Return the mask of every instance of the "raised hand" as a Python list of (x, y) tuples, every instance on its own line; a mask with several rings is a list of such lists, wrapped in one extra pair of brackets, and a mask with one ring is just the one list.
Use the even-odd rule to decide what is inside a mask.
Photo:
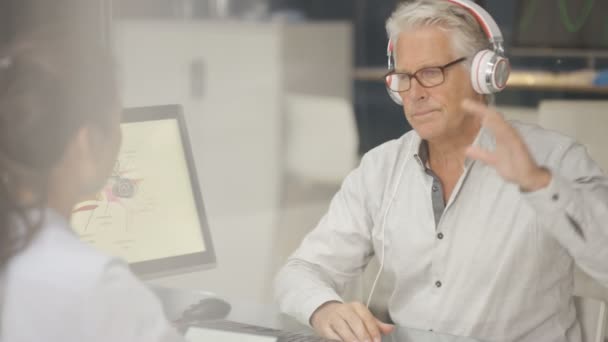
[(551, 174), (548, 170), (537, 165), (530, 153), (528, 148), (519, 133), (497, 112), (480, 103), (469, 100), (464, 100), (461, 107), (470, 114), (476, 116), (481, 119), (482, 125), (488, 129), (494, 135), (496, 142), (496, 148), (492, 151), (485, 150), (476, 146), (470, 146), (466, 152), (468, 157), (485, 163), (495, 169), (501, 177), (508, 181), (519, 185), (523, 191), (534, 191), (545, 187), (551, 182)]

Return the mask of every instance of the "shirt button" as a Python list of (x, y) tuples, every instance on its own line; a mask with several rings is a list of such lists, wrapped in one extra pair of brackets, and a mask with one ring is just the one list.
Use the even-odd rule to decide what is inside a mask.
[(437, 186), (433, 186), (432, 189), (433, 192), (437, 192), (438, 191), (438, 187)]
[(440, 288), (442, 285), (441, 281), (436, 281), (435, 286), (438, 288)]
[(438, 233), (437, 236), (437, 238), (441, 240), (442, 238), (443, 240), (444, 235), (442, 233)]
[(559, 199), (559, 194), (555, 193), (554, 195), (553, 193), (552, 200), (554, 201), (558, 201)]

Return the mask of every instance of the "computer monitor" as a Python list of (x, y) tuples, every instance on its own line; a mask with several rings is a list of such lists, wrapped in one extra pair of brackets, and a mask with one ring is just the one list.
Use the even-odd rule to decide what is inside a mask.
[(608, 0), (519, 0), (516, 4), (516, 19), (514, 26), (513, 46), (517, 47), (538, 48), (553, 48), (582, 50), (599, 50), (608, 48)]
[(158, 106), (125, 109), (121, 125), (123, 136), (122, 145), (112, 175), (100, 193), (76, 205), (73, 210), (72, 225), (79, 236), (103, 252), (125, 259), (136, 274), (144, 278), (185, 272), (215, 265), (215, 256), (184, 119), (180, 106), (176, 105)]

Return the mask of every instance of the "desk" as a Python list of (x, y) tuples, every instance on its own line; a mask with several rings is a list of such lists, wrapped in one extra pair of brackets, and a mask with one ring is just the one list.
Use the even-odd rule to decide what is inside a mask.
[[(230, 337), (235, 333), (241, 333), (248, 334), (238, 336), (239, 341), (247, 342), (247, 337), (250, 332), (253, 340), (262, 341), (259, 337), (262, 336), (264, 341), (289, 342), (333, 342), (333, 341), (316, 336), (312, 331), (301, 331), (291, 332), (287, 330), (277, 331), (262, 331), (267, 329), (254, 328), (254, 331), (250, 331), (234, 330), (230, 328), (222, 327), (221, 321), (217, 322), (210, 321), (202, 323), (195, 328), (201, 329), (196, 332), (216, 334), (216, 332), (228, 333)], [(482, 342), (472, 338), (449, 335), (405, 327), (397, 327), (395, 331), (391, 334), (382, 338), (382, 342)], [(198, 337), (203, 341), (206, 336), (202, 335)], [(190, 342), (199, 342), (196, 340)], [(248, 326), (243, 329), (248, 329)]]
[[(294, 333), (298, 335), (298, 342), (312, 341), (317, 342), (323, 340), (314, 336), (312, 329), (281, 313), (277, 305), (273, 303), (262, 303), (251, 299), (239, 298), (230, 298), (231, 310), (226, 319), (230, 321), (263, 327), (284, 331), (288, 333), (281, 336), (277, 342), (290, 342), (289, 333)], [(196, 302), (205, 297), (214, 295), (210, 293), (201, 291), (191, 291), (158, 287), (153, 287), (154, 292), (160, 297), (169, 319), (174, 320), (191, 304)], [(483, 342), (472, 338), (441, 334), (435, 332), (405, 327), (397, 327), (391, 335), (383, 337), (383, 342)], [(207, 321), (211, 324), (202, 324), (202, 326), (213, 326), (213, 321)], [(302, 339), (302, 335), (310, 335), (310, 339)]]
[[(233, 304), (233, 311), (228, 317), (229, 320), (262, 326), (300, 334), (310, 334), (310, 340), (304, 339), (299, 335), (297, 341), (301, 342), (311, 341), (318, 342), (322, 340), (313, 335), (313, 331), (309, 328), (300, 324), (291, 318), (280, 313), (275, 304), (262, 306), (251, 303)], [(467, 337), (463, 337), (437, 333), (430, 331), (417, 329), (406, 327), (397, 327), (391, 335), (383, 337), (382, 342), (484, 342), (479, 340)], [(279, 337), (278, 342), (290, 342), (289, 334)]]
[(462, 337), (437, 333), (429, 331), (422, 330), (404, 327), (397, 327), (395, 331), (391, 335), (383, 337), (382, 341), (385, 342), (482, 342), (482, 341), (467, 337)]

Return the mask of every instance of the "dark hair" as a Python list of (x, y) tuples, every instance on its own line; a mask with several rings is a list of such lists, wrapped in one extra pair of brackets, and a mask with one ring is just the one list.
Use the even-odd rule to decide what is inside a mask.
[[(26, 213), (31, 208), (45, 207), (47, 183), (50, 172), (63, 155), (69, 142), (83, 125), (98, 125), (109, 129), (111, 111), (118, 103), (112, 60), (105, 48), (93, 41), (84, 41), (68, 30), (49, 29), (44, 32), (15, 38), (0, 52), (0, 269), (4, 266), (12, 256), (25, 247), (36, 233), (38, 224), (29, 222)], [(17, 195), (24, 185), (33, 193), (35, 200), (24, 204)], [(14, 224), (16, 218), (24, 221), (25, 231)]]

